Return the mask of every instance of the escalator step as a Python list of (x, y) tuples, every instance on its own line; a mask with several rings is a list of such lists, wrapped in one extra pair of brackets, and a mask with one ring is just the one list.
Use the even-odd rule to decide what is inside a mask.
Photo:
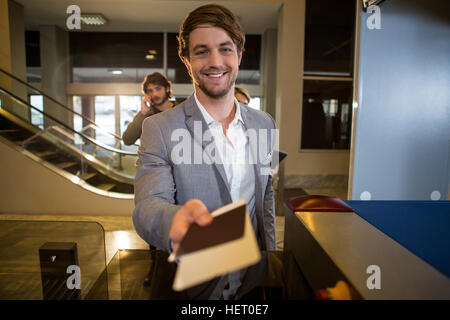
[(58, 154), (58, 152), (56, 151), (39, 151), (41, 152), (36, 152), (36, 156), (37, 155), (42, 158), (53, 156)]
[(97, 173), (87, 173), (80, 175), (80, 177), (81, 179), (86, 181), (87, 180), (88, 180), (93, 177), (97, 175)]
[(97, 186), (96, 187), (103, 190), (108, 191), (115, 187), (116, 185), (117, 184), (109, 183), (104, 183), (106, 184), (101, 184)]
[(62, 169), (65, 169), (71, 167), (78, 164), (76, 163), (78, 162), (62, 162), (57, 164), (56, 165), (56, 166)]

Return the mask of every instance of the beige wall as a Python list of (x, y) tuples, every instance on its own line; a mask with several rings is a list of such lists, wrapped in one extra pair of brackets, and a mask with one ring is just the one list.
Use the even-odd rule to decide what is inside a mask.
[[(26, 72), (26, 60), (25, 37), (24, 8), (21, 4), (11, 0), (9, 0), (8, 3), (10, 35), (11, 63), (11, 73), (22, 81), (27, 81)], [(10, 100), (7, 107), (15, 114), (24, 119), (30, 119), (30, 113), (28, 108), (19, 103), (16, 103)], [(25, 101), (28, 101), (27, 87), (17, 81), (13, 81), (10, 90), (13, 94)]]
[(277, 33), (278, 33), (276, 29), (269, 29), (264, 32), (262, 39), (262, 63), (261, 67), (263, 84), (263, 101), (262, 110), (267, 111), (274, 119), (276, 112), (276, 90), (277, 58)]
[[(41, 89), (48, 95), (64, 105), (70, 105), (67, 96), (67, 86), (70, 80), (70, 62), (69, 39), (68, 32), (54, 25), (42, 25), (39, 30), (40, 32), (40, 48), (42, 75)], [(70, 126), (72, 125), (72, 120), (66, 111), (50, 100), (44, 98), (44, 110), (49, 114), (57, 118)], [(49, 124), (46, 120), (45, 127)]]
[(9, 16), (8, 11), (8, 0), (0, 0), (0, 68), (1, 68), (9, 72), (11, 71), (11, 57), (10, 36)]
[(87, 190), (20, 153), (16, 150), (0, 142), (0, 182), (0, 213), (13, 214), (46, 214), (69, 215), (132, 215), (135, 202), (131, 199), (119, 199), (106, 197)]
[(25, 39), (24, 9), (22, 5), (14, 1), (10, 0), (8, 2), (8, 6), (10, 26), (11, 71), (12, 74), (24, 81), (26, 81), (26, 62)]
[[(26, 80), (26, 65), (25, 42), (24, 17), (24, 10), (23, 6), (11, 0), (0, 0), (0, 67), (6, 71), (15, 75), (22, 80)], [(18, 97), (26, 101), (27, 97), (27, 91), (25, 87), (16, 81), (12, 80), (6, 75), (2, 73), (0, 75), (0, 86), (1, 86)], [(11, 111), (22, 118), (29, 119), (29, 110), (21, 105), (4, 96), (2, 103), (2, 107)]]

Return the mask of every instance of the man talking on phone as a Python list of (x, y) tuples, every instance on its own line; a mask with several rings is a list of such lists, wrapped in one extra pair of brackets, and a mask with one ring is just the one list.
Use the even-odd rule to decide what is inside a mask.
[(175, 106), (174, 102), (169, 100), (172, 96), (172, 90), (170, 81), (160, 73), (155, 72), (146, 76), (142, 84), (142, 91), (144, 96), (141, 102), (141, 110), (135, 116), (132, 122), (128, 125), (126, 130), (123, 134), (123, 140), (126, 145), (132, 145), (140, 138), (144, 119), (150, 116), (170, 109)]

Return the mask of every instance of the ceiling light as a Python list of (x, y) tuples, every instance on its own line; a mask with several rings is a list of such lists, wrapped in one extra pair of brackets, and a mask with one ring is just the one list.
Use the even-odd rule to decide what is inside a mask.
[(156, 57), (152, 54), (148, 55), (145, 56), (146, 60), (154, 60), (155, 58)]
[(151, 55), (156, 55), (157, 53), (157, 51), (155, 50), (148, 50), (148, 53)]
[(114, 69), (109, 71), (111, 72), (111, 73), (116, 75), (120, 75), (123, 74), (123, 71), (119, 69)]
[(104, 25), (108, 22), (106, 18), (101, 14), (82, 14), (81, 17), (82, 24), (83, 23), (87, 25), (95, 25), (97, 26)]

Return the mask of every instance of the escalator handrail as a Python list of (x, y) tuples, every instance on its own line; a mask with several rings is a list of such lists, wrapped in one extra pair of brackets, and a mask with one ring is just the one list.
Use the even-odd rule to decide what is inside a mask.
[(29, 108), (33, 109), (40, 113), (44, 114), (44, 116), (54, 121), (67, 129), (71, 132), (75, 133), (94, 144), (104, 149), (109, 151), (114, 152), (125, 155), (133, 156), (137, 156), (137, 153), (135, 152), (128, 151), (114, 148), (104, 144), (86, 135), (75, 130), (66, 124), (45, 112), (40, 110), (34, 106), (23, 100), (12, 93), (1, 87), (0, 86), (0, 91), (10, 96), (19, 103), (24, 105)]
[[(70, 108), (69, 108), (46, 94), (40, 90), (32, 86), (26, 82), (17, 77), (10, 73), (0, 68), (0, 72), (1, 72), (12, 78), (17, 81), (31, 89), (37, 92), (41, 95), (45, 97), (68, 111), (81, 117), (85, 120), (93, 125), (97, 128), (101, 129), (101, 127), (99, 126), (93, 121), (89, 118), (84, 115), (77, 112)], [(117, 140), (122, 140), (122, 137), (114, 133), (105, 130), (108, 134), (114, 136)]]

